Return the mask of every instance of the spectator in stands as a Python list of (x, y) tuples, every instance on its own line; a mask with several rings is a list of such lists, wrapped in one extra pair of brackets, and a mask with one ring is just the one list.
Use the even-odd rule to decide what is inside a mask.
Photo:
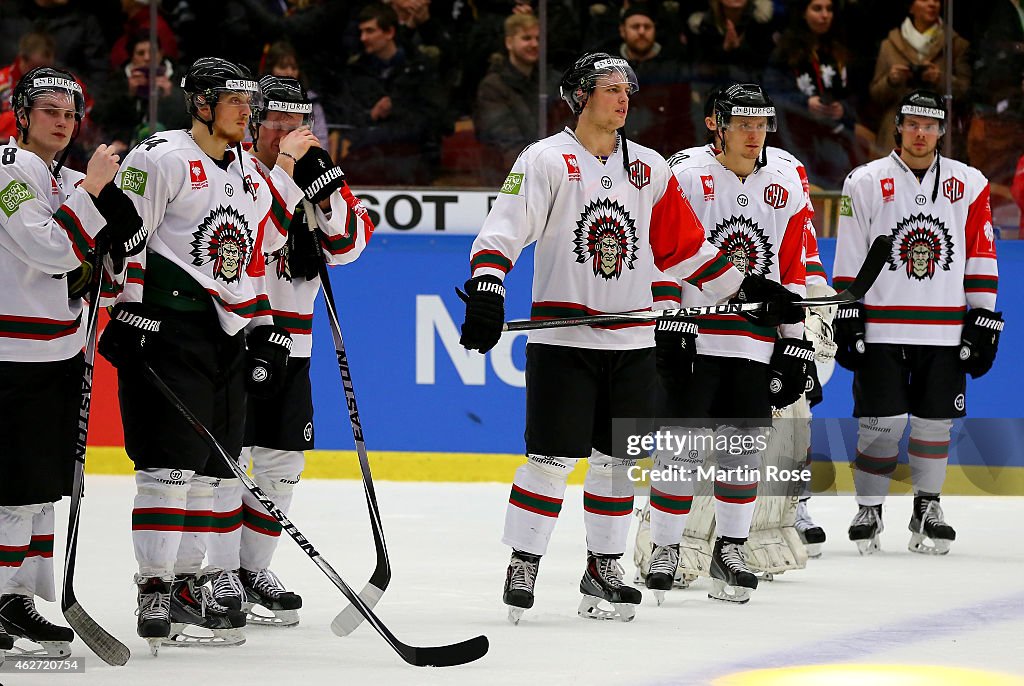
[[(883, 155), (893, 148), (896, 117), (899, 101), (913, 89), (926, 88), (941, 92), (945, 90), (946, 41), (945, 28), (940, 18), (941, 0), (910, 0), (908, 14), (900, 26), (891, 30), (880, 48), (870, 89), (870, 96), (883, 110), (879, 124), (876, 140), (876, 155)], [(968, 57), (968, 42), (953, 32), (953, 97), (958, 100), (966, 94), (970, 81), (970, 65)]]
[(399, 25), (395, 41), (409, 53), (418, 52), (425, 58), (433, 61), (444, 85), (449, 86), (453, 83), (457, 72), (457, 56), (450, 31), (446, 23), (431, 13), (431, 0), (390, 0), (391, 7), (395, 10)]
[(839, 38), (833, 0), (795, 0), (790, 7), (790, 22), (771, 58), (771, 68), (766, 77), (767, 85), (783, 114), (782, 134), (784, 147), (806, 163), (811, 182), (828, 188), (839, 188), (848, 172), (866, 158), (866, 153), (859, 148), (855, 138), (855, 111), (849, 99), (847, 80), (848, 51)]
[(360, 181), (405, 185), (420, 185), (431, 181), (439, 162), (441, 121), (444, 114), (443, 102), (444, 88), (439, 85), (435, 65), (418, 54), (410, 54), (396, 44), (397, 16), (391, 6), (375, 4), (364, 7), (359, 15), (359, 27), (363, 53), (350, 59), (339, 99), (334, 102), (338, 112), (337, 120), (348, 126), (349, 153), (359, 167)]
[(327, 150), (328, 142), (328, 131), (327, 120), (319, 97), (316, 92), (306, 87), (306, 81), (300, 69), (297, 55), (293, 46), (288, 41), (279, 41), (269, 46), (264, 58), (261, 74), (298, 79), (306, 89), (306, 96), (312, 102), (313, 110), (313, 125), (312, 130), (323, 148)]
[[(132, 59), (133, 55), (131, 44), (137, 36), (150, 31), (150, 0), (121, 0), (121, 8), (124, 19), (124, 31), (114, 42), (110, 55), (110, 66), (116, 72)], [(157, 20), (157, 39), (161, 47), (161, 51), (165, 57), (174, 62), (178, 61), (179, 57), (177, 37), (164, 17), (158, 11)]]
[(54, 65), (55, 43), (51, 35), (41, 32), (30, 32), (22, 36), (18, 43), (17, 55), (11, 64), (0, 69), (0, 139), (5, 145), (9, 137), (16, 135), (17, 127), (11, 100), (14, 89), (23, 74), (37, 67)]
[(715, 84), (730, 82), (760, 82), (766, 57), (772, 52), (772, 30), (770, 24), (774, 11), (770, 0), (708, 0), (708, 10), (691, 14), (688, 24), (692, 36), (690, 41), (694, 61), (695, 78)]

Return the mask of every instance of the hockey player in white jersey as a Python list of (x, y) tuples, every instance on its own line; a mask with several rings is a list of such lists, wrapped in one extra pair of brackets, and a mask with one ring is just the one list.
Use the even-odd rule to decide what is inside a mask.
[[(712, 303), (735, 297), (751, 302), (768, 302), (785, 316), (793, 316), (792, 293), (759, 277), (744, 278), (706, 238), (702, 227), (663, 158), (652, 150), (627, 141), (621, 133), (638, 82), (627, 61), (600, 53), (584, 55), (564, 73), (559, 90), (577, 118), (577, 125), (527, 147), (513, 166), (472, 248), (467, 307), (461, 342), (465, 347), (486, 352), (499, 341), (504, 318), (504, 277), (527, 245), (536, 242), (532, 319), (572, 315), (644, 310), (652, 307), (651, 285), (655, 267), (671, 275), (696, 281)], [(514, 623), (533, 605), (536, 576), (560, 511), (568, 475), (580, 458), (590, 458), (583, 492), (588, 555), (580, 590), (583, 596), (578, 612), (585, 618), (632, 620), (641, 593), (623, 583), (619, 560), (625, 549), (634, 492), (626, 470), (634, 461), (612, 445), (611, 417), (652, 417), (655, 374), (653, 323), (631, 326), (562, 328), (531, 331), (527, 348), (526, 463), (517, 470), (507, 508), (503, 541), (513, 549), (502, 596)]]
[[(259, 281), (263, 250), (272, 251), (284, 244), (290, 212), (302, 194), (289, 177), (295, 162), (316, 139), (307, 131), (296, 131), (280, 144), (278, 195), (272, 194), (250, 156), (240, 154), (251, 111), (262, 103), (258, 86), (245, 69), (219, 58), (196, 59), (181, 80), (193, 128), (155, 134), (130, 152), (123, 163), (118, 180), (137, 208), (149, 233), (145, 252), (129, 263), (127, 281), (100, 341), (99, 351), (117, 368), (126, 449), (135, 464), (137, 490), (132, 517), (132, 535), (138, 564), (138, 631), (155, 652), (165, 642), (188, 645), (230, 645), (244, 642), (245, 614), (218, 604), (201, 573), (207, 534), (217, 523), (210, 521), (216, 485), (234, 475), (140, 372), (146, 363), (165, 381), (233, 457), (242, 447), (246, 393), (274, 383), (284, 374), (292, 337), (272, 322), (270, 305)], [(244, 338), (242, 331), (250, 323), (255, 325)]]
[(841, 200), (834, 283), (840, 289), (852, 279), (873, 238), (884, 235), (894, 238), (889, 263), (861, 303), (841, 306), (836, 317), (837, 362), (854, 372), (854, 416), (860, 418), (854, 476), (859, 510), (848, 533), (863, 555), (878, 550), (878, 535), (882, 530), (882, 508), (898, 458), (898, 444), (910, 420), (908, 451), (914, 495), (909, 550), (921, 553), (946, 554), (957, 534), (945, 520), (938, 500), (945, 477), (952, 420), (966, 415), (966, 373), (978, 378), (989, 370), (994, 360), (1004, 319), (995, 309), (998, 275), (988, 181), (977, 169), (940, 155), (937, 148), (945, 130), (945, 103), (937, 93), (918, 89), (902, 99), (896, 118), (896, 149), (886, 157), (856, 168), (846, 179)]
[(85, 174), (63, 167), (57, 158), (73, 142), (85, 110), (82, 91), (71, 72), (45, 67), (26, 72), (13, 91), (12, 104), (18, 134), (0, 147), (0, 322), (0, 414), (3, 418), (4, 447), (0, 452), (0, 657), (13, 647), (13, 639), (25, 639), (36, 646), (20, 643), (16, 650), (54, 658), (69, 657), (73, 630), (50, 623), (35, 607), (35, 599), (56, 600), (53, 572), (54, 503), (71, 494), (83, 379), (87, 310), (83, 297), (91, 288), (96, 251), (122, 259), (141, 222), (129, 200), (111, 183), (118, 169), (118, 156), (102, 144), (91, 157)]
[[(287, 514), (305, 463), (304, 451), (313, 448), (313, 407), (309, 373), (314, 302), (320, 289), (319, 263), (346, 264), (355, 260), (366, 246), (374, 228), (361, 204), (341, 177), (335, 186), (324, 186), (316, 198), (316, 234), (307, 224), (302, 204), (294, 208), (286, 245), (265, 255), (266, 269), (263, 281), (275, 323), (291, 333), (293, 345), (285, 373), (265, 395), (249, 397), (242, 465), (247, 470), (251, 461), (254, 482)], [(226, 607), (248, 610), (247, 623), (283, 626), (298, 624), (302, 597), (286, 588), (269, 568), (282, 528), (236, 479), (226, 479), (215, 492), (214, 517), (217, 524), (207, 550), (210, 568), (220, 570), (211, 582), (215, 598)], [(254, 112), (252, 122), (253, 162), (272, 194), (278, 194), (274, 177), (283, 139), (290, 131), (312, 127), (313, 107), (300, 83), (293, 78), (266, 76), (259, 81), (265, 104)], [(296, 163), (295, 179), (305, 186), (303, 175), (316, 155), (325, 160), (324, 170), (334, 166), (318, 147)], [(267, 612), (252, 609), (255, 604)]]

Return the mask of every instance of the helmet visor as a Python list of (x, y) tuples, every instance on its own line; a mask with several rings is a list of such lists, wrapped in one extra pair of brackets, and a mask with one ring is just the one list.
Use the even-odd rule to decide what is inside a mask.
[(256, 81), (237, 79), (239, 80), (226, 80), (224, 86), (212, 89), (217, 95), (217, 102), (223, 104), (236, 107), (247, 106), (254, 110), (262, 109), (264, 101), (262, 93)]
[(31, 108), (62, 110), (73, 112), (76, 119), (81, 121), (85, 112), (85, 106), (82, 88), (78, 83), (73, 80), (53, 77), (36, 77), (32, 82), (26, 93), (26, 104)]
[(607, 87), (619, 85), (626, 85), (630, 96), (640, 90), (635, 72), (626, 60), (619, 58), (607, 58), (595, 62), (593, 66), (594, 71), (589, 80), (592, 88)]
[(269, 129), (289, 131), (294, 130), (302, 126), (313, 127), (312, 103), (300, 103), (272, 100), (266, 101), (258, 116), (259, 124)]
[(718, 125), (724, 129), (739, 130), (746, 133), (753, 132), (777, 132), (777, 118), (774, 106), (757, 106), (759, 107), (733, 105), (728, 112), (728, 117), (722, 117), (723, 121)]

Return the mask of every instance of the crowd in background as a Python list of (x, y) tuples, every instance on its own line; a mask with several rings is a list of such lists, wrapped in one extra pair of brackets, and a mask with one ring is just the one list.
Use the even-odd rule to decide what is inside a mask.
[[(929, 87), (945, 94), (947, 64), (952, 64), (953, 119), (947, 127), (955, 156), (979, 168), (992, 181), (995, 204), (1024, 200), (1024, 121), (1024, 8), (1019, 0), (955, 1), (951, 60), (947, 60), (943, 0), (547, 0), (547, 62), (543, 70), (546, 98), (540, 98), (540, 30), (537, 0), (229, 0), (165, 0), (159, 4), (156, 45), (150, 44), (150, 2), (137, 0), (1, 0), (0, 5), (0, 136), (15, 133), (9, 93), (24, 71), (48, 63), (72, 70), (84, 84), (89, 112), (78, 143), (80, 159), (100, 141), (128, 148), (148, 135), (150, 79), (156, 80), (158, 130), (188, 126), (178, 79), (196, 56), (217, 55), (248, 66), (254, 73), (296, 76), (305, 82), (316, 104), (316, 135), (358, 186), (401, 185), (494, 186), (525, 145), (571, 121), (569, 111), (558, 98), (559, 75), (581, 52), (601, 50), (630, 60), (639, 78), (641, 91), (632, 99), (627, 128), (629, 138), (666, 154), (704, 141), (702, 101), (707, 90), (726, 81), (762, 82), (781, 110), (780, 132), (773, 142), (805, 160), (814, 186), (835, 190), (853, 167), (891, 150), (895, 104), (914, 87)], [(151, 52), (156, 50), (158, 69), (151, 75)]]

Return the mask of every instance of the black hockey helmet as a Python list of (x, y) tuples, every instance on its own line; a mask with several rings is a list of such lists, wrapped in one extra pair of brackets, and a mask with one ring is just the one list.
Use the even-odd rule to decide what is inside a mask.
[(622, 80), (615, 82), (628, 84), (630, 96), (638, 91), (639, 87), (635, 72), (626, 60), (601, 52), (584, 54), (563, 74), (560, 84), (560, 96), (568, 104), (574, 115), (580, 115), (596, 85), (598, 78), (605, 75), (617, 75)]
[(302, 126), (312, 127), (313, 121), (313, 106), (300, 82), (293, 78), (268, 75), (260, 79), (259, 84), (263, 97), (263, 103), (259, 109), (254, 110), (250, 125), (254, 148), (258, 150), (259, 126), (271, 128), (284, 128), (283, 123), (267, 121), (267, 114), (272, 111), (298, 114), (302, 116), (300, 124), (287, 126), (288, 130)]
[(717, 128), (723, 130), (728, 128), (733, 116), (767, 117), (767, 131), (774, 133), (777, 129), (777, 120), (776, 111), (772, 100), (760, 85), (751, 83), (731, 85), (718, 93), (713, 104), (713, 108)]
[(945, 105), (942, 96), (932, 90), (924, 89), (917, 89), (907, 94), (901, 101), (895, 117), (896, 128), (894, 132), (896, 148), (902, 147), (902, 136), (900, 131), (906, 114), (938, 119), (940, 137), (945, 134), (946, 124), (945, 120), (946, 116)]
[[(73, 74), (65, 70), (51, 67), (39, 67), (29, 71), (21, 77), (13, 92), (11, 105), (16, 117), (17, 128), (23, 142), (27, 142), (27, 136), (29, 128), (29, 112), (36, 104), (49, 104), (56, 108), (73, 110), (77, 128), (84, 116), (85, 106), (83, 91)], [(22, 114), (26, 120), (23, 124)]]
[[(248, 96), (250, 107), (256, 112), (262, 105), (262, 95), (258, 84), (247, 69), (221, 58), (210, 57), (196, 59), (181, 79), (181, 85), (186, 97), (186, 107), (192, 117), (207, 125), (211, 133), (214, 119), (214, 108), (223, 93), (240, 93)], [(199, 117), (198, 110), (204, 105), (209, 105), (211, 109), (211, 117), (208, 121)]]

